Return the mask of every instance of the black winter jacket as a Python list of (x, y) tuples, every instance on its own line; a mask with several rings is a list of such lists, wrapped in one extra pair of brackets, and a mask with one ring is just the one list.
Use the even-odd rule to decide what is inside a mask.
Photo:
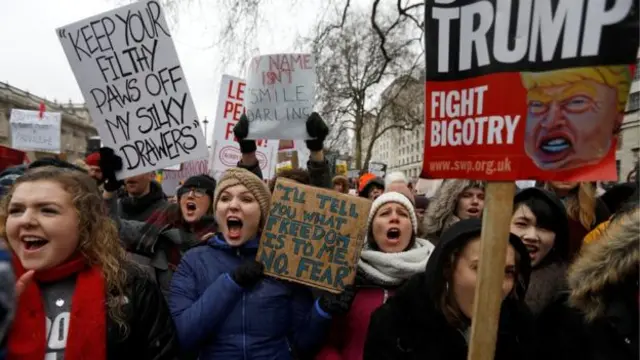
[(175, 327), (163, 295), (158, 287), (146, 272), (133, 265), (127, 265), (128, 279), (125, 290), (126, 294), (124, 309), (124, 314), (128, 328), (128, 333), (124, 333), (122, 329), (109, 317), (107, 321), (107, 359), (112, 360), (128, 359), (143, 360), (161, 360), (178, 359), (179, 351), (178, 345), (175, 335)]

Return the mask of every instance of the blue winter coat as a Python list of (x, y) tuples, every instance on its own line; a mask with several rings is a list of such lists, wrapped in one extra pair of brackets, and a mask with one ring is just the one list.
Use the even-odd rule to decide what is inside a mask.
[(253, 287), (244, 291), (229, 275), (241, 264), (256, 257), (258, 239), (249, 242), (240, 248), (231, 248), (218, 234), (207, 241), (207, 245), (194, 248), (186, 253), (173, 277), (170, 290), (169, 305), (177, 330), (178, 339), (184, 351), (199, 353), (199, 360), (250, 359), (271, 359), (283, 360), (292, 359), (291, 348), (304, 351), (316, 348), (323, 339), (330, 323), (330, 316), (322, 311), (307, 288), (266, 277)]

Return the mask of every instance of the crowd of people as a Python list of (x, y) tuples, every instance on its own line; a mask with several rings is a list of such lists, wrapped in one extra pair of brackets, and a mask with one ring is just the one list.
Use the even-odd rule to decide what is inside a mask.
[[(244, 116), (233, 129), (243, 155), (236, 168), (228, 169), (217, 181), (205, 174), (186, 178), (171, 202), (150, 173), (117, 180), (123, 162), (110, 148), (103, 148), (76, 165), (51, 158), (6, 170), (0, 176), (0, 359), (17, 360), (142, 359), (267, 359), (372, 360), (433, 359), (462, 360), (467, 358), (480, 251), (485, 182), (453, 179), (444, 180), (432, 197), (416, 194), (415, 186), (400, 173), (389, 173), (384, 179), (368, 173), (361, 176), (355, 188), (349, 179), (339, 176), (332, 178), (323, 150), (328, 127), (315, 112), (307, 121), (309, 160), (305, 169), (281, 170), (276, 176), (372, 200), (365, 241), (359, 257), (355, 282), (338, 295), (266, 276), (263, 265), (255, 260), (261, 232), (268, 214), (275, 179), (264, 179), (257, 159), (255, 141), (247, 140), (248, 122)], [(593, 183), (547, 182), (518, 191), (514, 198), (502, 288), (502, 299), (495, 359), (596, 359), (638, 359), (640, 224), (637, 178), (598, 196)]]

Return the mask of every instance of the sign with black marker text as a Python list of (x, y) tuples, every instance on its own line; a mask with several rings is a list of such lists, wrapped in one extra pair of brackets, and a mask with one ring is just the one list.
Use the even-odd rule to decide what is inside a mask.
[(60, 153), (61, 146), (60, 142), (61, 138), (61, 114), (52, 112), (44, 112), (41, 119), (39, 112), (30, 110), (12, 109), (10, 119), (12, 148), (27, 151), (38, 151), (56, 153)]
[(119, 178), (128, 177), (192, 160), (208, 157), (207, 145), (198, 121), (196, 112), (161, 5), (156, 1), (139, 1), (134, 3), (66, 26), (56, 30), (104, 145), (113, 148), (116, 154), (122, 157), (124, 166), (122, 171), (117, 174)]

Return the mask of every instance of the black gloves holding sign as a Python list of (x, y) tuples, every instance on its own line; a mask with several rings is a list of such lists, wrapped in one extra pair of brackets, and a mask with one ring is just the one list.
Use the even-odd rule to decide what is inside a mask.
[(104, 190), (108, 192), (114, 192), (122, 186), (123, 182), (116, 179), (116, 172), (122, 170), (123, 164), (121, 157), (120, 157), (114, 153), (113, 149), (107, 147), (103, 147), (99, 149), (100, 155), (100, 159), (99, 166), (102, 172), (104, 183)]
[(318, 300), (320, 308), (327, 313), (333, 316), (339, 316), (348, 313), (350, 309), (356, 293), (354, 286), (346, 286), (343, 292), (338, 294), (328, 293), (323, 294)]
[[(318, 151), (323, 150), (323, 143), (329, 132), (329, 129), (318, 113), (314, 112), (306, 119), (306, 128), (308, 135), (314, 139), (306, 141), (307, 146), (310, 151)], [(243, 114), (238, 122), (234, 127), (233, 132), (240, 146), (241, 153), (244, 154), (255, 152), (257, 148), (254, 140), (246, 140), (249, 130), (249, 121), (245, 114)]]

